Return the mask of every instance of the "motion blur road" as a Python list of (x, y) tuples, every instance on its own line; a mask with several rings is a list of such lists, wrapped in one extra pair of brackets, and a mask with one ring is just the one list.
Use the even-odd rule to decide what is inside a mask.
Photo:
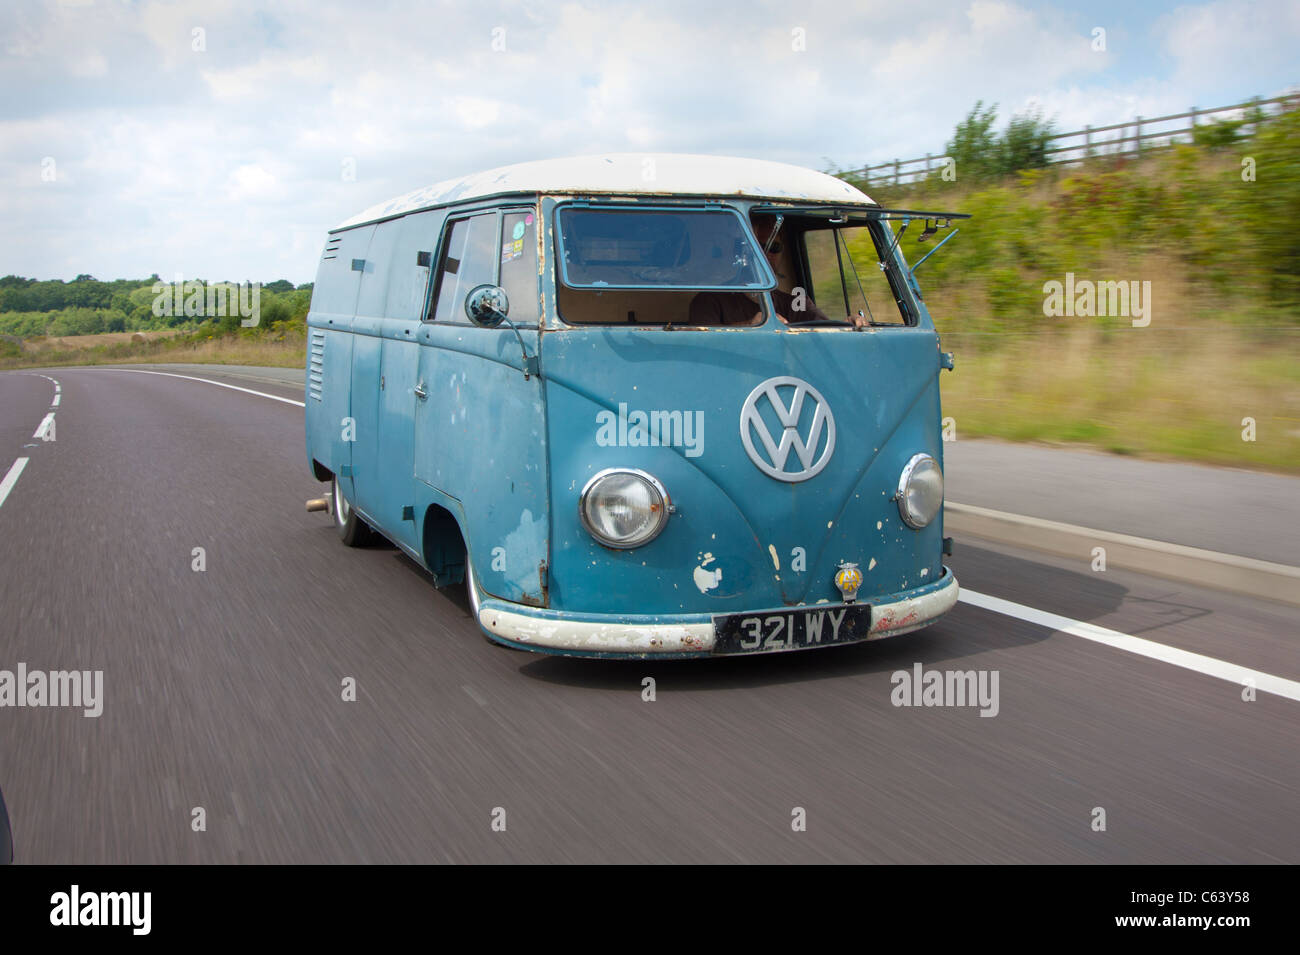
[[(17, 862), (1069, 862), (1136, 863), (1300, 862), (1300, 712), (1296, 609), (961, 538), (951, 561), (962, 588), (1282, 678), (1247, 701), (1241, 683), (963, 602), (932, 629), (875, 643), (789, 655), (678, 662), (594, 662), (531, 655), (490, 646), (470, 620), (463, 587), (442, 591), (395, 547), (343, 548), (327, 515), (305, 513), (303, 500), (324, 494), (305, 464), (301, 407), (209, 383), (110, 367), (0, 373), (0, 480), (20, 457), (28, 461), (0, 499), (0, 670), (103, 670), (103, 715), (93, 719), (72, 708), (0, 708), (0, 786), (10, 809)], [(997, 671), (999, 712), (988, 719), (975, 707), (894, 707), (891, 673), (929, 668)], [(202, 377), (301, 401), (299, 386), (205, 370)], [(33, 437), (53, 410), (55, 441)], [(356, 679), (357, 701), (342, 700), (341, 683)], [(656, 700), (642, 700), (644, 677), (656, 679)], [(806, 832), (791, 827), (797, 806), (806, 812)], [(206, 570), (193, 570), (194, 548), (203, 547)], [(195, 808), (204, 809), (206, 830), (192, 828)], [(505, 831), (493, 830), (494, 810), (504, 809)]]

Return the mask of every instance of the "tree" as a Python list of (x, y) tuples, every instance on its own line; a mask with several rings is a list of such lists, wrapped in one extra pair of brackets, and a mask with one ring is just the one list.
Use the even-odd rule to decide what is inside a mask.
[(1048, 165), (1047, 151), (1050, 138), (1054, 133), (1054, 124), (1043, 120), (1041, 110), (1036, 109), (1013, 116), (1001, 140), (1001, 170), (1004, 175), (1025, 169), (1042, 168)]
[(280, 298), (274, 298), (260, 307), (260, 313), (261, 323), (268, 328), (275, 323), (285, 321), (292, 317), (289, 307)]
[(945, 147), (947, 156), (956, 162), (957, 177), (964, 179), (986, 179), (998, 175), (1000, 165), (998, 140), (992, 130), (996, 117), (996, 104), (981, 112), (984, 103), (980, 99), (964, 120), (957, 125), (953, 138)]
[(996, 103), (985, 110), (981, 99), (955, 130), (954, 137), (946, 146), (947, 155), (955, 161), (958, 178), (980, 181), (1008, 175), (1023, 169), (1041, 168), (1049, 164), (1047, 152), (1050, 138), (1054, 133), (1054, 124), (1043, 119), (1041, 111), (1036, 109), (1013, 116), (1003, 134), (999, 136), (992, 130), (996, 120)]
[(1233, 146), (1243, 138), (1242, 128), (1247, 122), (1243, 119), (1235, 120), (1215, 120), (1208, 124), (1204, 124), (1194, 127), (1192, 138), (1195, 145), (1211, 148), (1223, 148)]

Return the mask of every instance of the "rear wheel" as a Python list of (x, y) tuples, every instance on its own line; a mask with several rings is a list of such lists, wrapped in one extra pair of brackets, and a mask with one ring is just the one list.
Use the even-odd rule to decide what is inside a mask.
[(355, 513), (342, 491), (337, 477), (332, 477), (331, 509), (338, 534), (344, 545), (353, 547), (361, 546), (369, 542), (374, 533), (361, 517)]

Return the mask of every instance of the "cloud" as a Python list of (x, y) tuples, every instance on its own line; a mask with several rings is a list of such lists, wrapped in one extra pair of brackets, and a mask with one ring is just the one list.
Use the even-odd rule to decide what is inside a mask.
[[(1216, 0), (1206, 4), (1180, 6), (1159, 19), (1156, 33), (1163, 38), (1162, 49), (1176, 61), (1171, 81), (1205, 105), (1224, 105), (1218, 98), (1218, 91), (1230, 86), (1265, 94), (1300, 79), (1296, 67), (1300, 36), (1300, 5), (1291, 0)], [(1274, 76), (1280, 80), (1260, 87), (1260, 76)]]
[[(265, 13), (254, 0), (146, 2), (81, 6), (0, 5), (0, 178), (0, 235), (8, 271), (40, 276), (173, 274), (311, 280), (326, 230), (363, 208), (440, 179), (513, 162), (605, 150), (694, 152), (754, 156), (819, 167), (826, 156), (846, 166), (938, 153), (976, 99), (999, 103), (1002, 117), (1037, 102), (1066, 129), (1222, 102), (1294, 82), (1297, 6), (1270, 0), (1256, 16), (1246, 3), (1220, 0), (1107, 22), (1109, 51), (1100, 55), (1090, 48), (1092, 20), (1061, 5), (995, 0), (936, 0), (925, 3), (758, 0), (734, 4), (602, 2), (439, 4), (394, 1), (370, 5), (290, 0)], [(56, 159), (57, 181), (41, 180), (42, 158)]]

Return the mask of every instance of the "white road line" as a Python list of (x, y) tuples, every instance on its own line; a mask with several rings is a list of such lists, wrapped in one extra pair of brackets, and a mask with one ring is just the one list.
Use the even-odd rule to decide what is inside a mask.
[(28, 462), (29, 458), (25, 457), (17, 458), (2, 481), (0, 481), (0, 505), (1, 507), (14, 486), (15, 486), (20, 475)]
[(57, 389), (55, 395), (52, 401), (51, 407), (56, 407), (60, 405), (61, 399), (61, 395)]
[(208, 383), (221, 387), (250, 394), (301, 407), (306, 407), (304, 402), (224, 383), (191, 376), (151, 371), (140, 369), (112, 368), (113, 371), (123, 371), (164, 376)]
[(40, 439), (45, 440), (48, 431), (53, 424), (55, 416), (54, 412), (49, 412), (44, 418), (33, 435), (33, 439)]
[(962, 588), (958, 599), (973, 606), (1042, 626), (1053, 631), (1079, 637), (1241, 685), (1248, 680), (1259, 690), (1300, 702), (1300, 683), (1196, 653), (1175, 648), (1143, 638), (1137, 637)]

